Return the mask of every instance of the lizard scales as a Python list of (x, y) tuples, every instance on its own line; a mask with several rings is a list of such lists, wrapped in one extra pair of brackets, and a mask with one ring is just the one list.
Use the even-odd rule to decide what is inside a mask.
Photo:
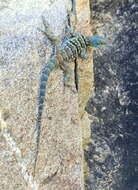
[[(39, 150), (40, 136), (42, 116), (44, 105), (46, 90), (46, 86), (48, 79), (49, 75), (55, 67), (56, 67), (60, 66), (64, 71), (66, 76), (65, 80), (65, 84), (66, 86), (70, 86), (71, 74), (71, 70), (69, 67), (69, 62), (75, 61), (78, 57), (87, 58), (89, 57), (85, 54), (87, 53), (87, 49), (89, 46), (94, 47), (98, 47), (106, 44), (105, 40), (101, 37), (97, 36), (85, 36), (78, 33), (70, 33), (74, 36), (73, 37), (67, 40), (60, 46), (58, 41), (57, 45), (56, 42), (56, 37), (52, 34), (51, 30), (49, 33), (49, 30), (46, 34), (50, 40), (55, 42), (56, 47), (56, 51), (54, 55), (49, 59), (48, 63), (44, 65), (40, 79), (40, 86), (39, 90), (38, 101), (37, 116), (35, 132), (36, 132), (36, 151), (34, 169), (34, 175), (35, 173), (35, 169)], [(45, 26), (44, 19), (43, 21), (43, 22)]]
[(78, 37), (75, 37), (68, 40), (64, 42), (62, 48), (57, 55), (54, 55), (44, 67), (41, 75), (40, 84), (39, 96), (38, 111), (38, 115), (37, 122), (40, 123), (41, 123), (41, 120), (45, 98), (46, 90), (46, 85), (49, 75), (54, 68), (59, 65), (63, 65), (64, 68), (63, 62), (68, 62), (68, 63), (73, 61), (79, 57), (84, 50), (85, 49), (87, 48), (87, 41), (83, 35), (79, 35)]

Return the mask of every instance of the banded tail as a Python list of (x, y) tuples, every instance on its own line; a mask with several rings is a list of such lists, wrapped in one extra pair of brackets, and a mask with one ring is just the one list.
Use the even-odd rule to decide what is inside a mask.
[(56, 67), (57, 63), (55, 58), (51, 58), (49, 61), (44, 67), (42, 71), (41, 77), (40, 80), (40, 85), (39, 92), (38, 103), (37, 114), (37, 118), (35, 130), (36, 144), (36, 148), (34, 164), (34, 171), (33, 175), (35, 176), (35, 171), (37, 160), (38, 155), (39, 151), (40, 138), (41, 128), (42, 115), (44, 106), (45, 97), (46, 91), (46, 87), (49, 75), (54, 68)]

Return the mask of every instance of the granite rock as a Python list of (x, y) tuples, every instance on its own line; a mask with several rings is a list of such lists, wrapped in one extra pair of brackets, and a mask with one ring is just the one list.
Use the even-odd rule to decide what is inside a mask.
[[(41, 135), (40, 142), (40, 149), (36, 169), (36, 174), (33, 178), (33, 172), (35, 152), (36, 145), (34, 139), (34, 133), (36, 118), (36, 107), (38, 103), (38, 92), (40, 75), (42, 68), (47, 62), (51, 53), (51, 46), (47, 39), (37, 28), (43, 28), (41, 16), (43, 15), (49, 23), (51, 28), (57, 36), (62, 40), (65, 36), (65, 25), (68, 19), (67, 12), (73, 9), (71, 7), (72, 1), (68, 0), (46, 0), (28, 1), (24, 0), (20, 1), (8, 0), (6, 1), (0, 0), (0, 150), (0, 189), (5, 190), (9, 189), (12, 190), (41, 190), (46, 189), (51, 190), (55, 189), (78, 190), (84, 190), (83, 167), (83, 162), (82, 139), (78, 100), (78, 94), (76, 92), (74, 79), (72, 82), (72, 88), (64, 88), (64, 75), (61, 69), (54, 70), (51, 74), (48, 82), (45, 108), (43, 114)], [(70, 66), (74, 71), (74, 63)], [(80, 14), (83, 9), (79, 9)]]

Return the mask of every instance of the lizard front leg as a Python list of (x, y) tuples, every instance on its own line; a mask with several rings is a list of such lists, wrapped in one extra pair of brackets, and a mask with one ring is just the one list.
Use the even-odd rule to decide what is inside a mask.
[(87, 53), (86, 49), (82, 49), (80, 56), (80, 57), (84, 59), (88, 59), (89, 57), (87, 54)]

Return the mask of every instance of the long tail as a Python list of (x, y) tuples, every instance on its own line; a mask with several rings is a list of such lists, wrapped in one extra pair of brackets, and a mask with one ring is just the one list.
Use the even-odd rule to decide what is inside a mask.
[(52, 58), (54, 59), (51, 58), (49, 61), (44, 67), (42, 71), (41, 77), (40, 80), (40, 85), (39, 92), (38, 103), (37, 114), (37, 118), (35, 130), (36, 145), (35, 156), (34, 165), (34, 169), (33, 176), (35, 176), (35, 172), (37, 160), (38, 155), (39, 151), (40, 138), (41, 128), (42, 115), (43, 111), (45, 98), (46, 90), (46, 86), (49, 75), (54, 68), (56, 67), (57, 63), (56, 64), (56, 59)]

